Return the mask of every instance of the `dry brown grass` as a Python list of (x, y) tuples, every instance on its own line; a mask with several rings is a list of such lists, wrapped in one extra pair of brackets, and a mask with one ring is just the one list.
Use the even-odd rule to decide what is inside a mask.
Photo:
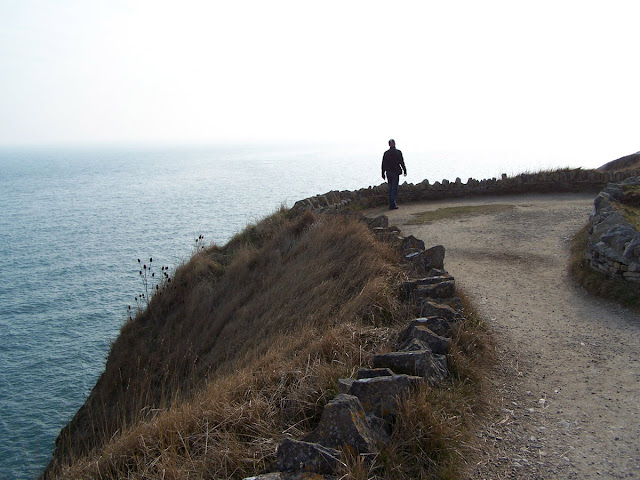
[[(148, 309), (124, 326), (109, 355), (105, 372), (85, 405), (61, 437), (60, 464), (50, 471), (52, 478), (157, 479), (240, 478), (273, 469), (276, 447), (284, 436), (299, 438), (317, 424), (324, 404), (336, 395), (337, 378), (353, 376), (360, 366), (370, 366), (372, 354), (392, 348), (397, 333), (410, 315), (410, 308), (399, 300), (398, 284), (404, 277), (395, 251), (377, 241), (362, 223), (337, 217), (314, 216), (308, 213), (294, 219), (282, 210), (238, 235), (224, 248), (212, 247), (197, 254), (176, 272), (170, 287), (153, 299)], [(467, 302), (467, 320), (456, 329), (453, 348), (449, 358), (452, 375), (442, 388), (424, 387), (403, 402), (391, 442), (373, 459), (352, 458), (346, 465), (343, 478), (454, 478), (466, 459), (464, 453), (477, 411), (482, 407), (483, 373), (492, 348), (488, 333)]]
[(437, 387), (424, 385), (401, 404), (390, 444), (376, 458), (377, 466), (377, 477), (391, 480), (412, 478), (435, 479), (460, 479), (475, 446), (474, 433), (478, 416), (482, 414), (492, 402), (492, 393), (488, 391), (486, 376), (495, 360), (495, 351), (492, 337), (485, 323), (479, 316), (464, 293), (459, 290), (457, 295), (462, 298), (465, 311), (465, 320), (454, 329), (452, 347), (448, 360), (451, 376), (445, 383)]
[[(408, 313), (393, 291), (402, 275), (397, 263), (397, 253), (377, 241), (362, 222), (307, 214), (292, 219), (282, 210), (237, 236), (223, 248), (213, 247), (195, 255), (175, 273), (171, 286), (153, 298), (147, 310), (125, 325), (111, 349), (104, 373), (84, 406), (60, 436), (56, 458), (63, 465), (71, 458), (78, 459), (64, 476), (87, 478), (98, 474), (87, 465), (100, 469), (101, 478), (119, 478), (125, 471), (130, 478), (156, 478), (147, 471), (150, 462), (167, 476), (169, 462), (175, 471), (205, 462), (207, 471), (238, 471), (229, 478), (256, 471), (273, 455), (273, 443), (285, 433), (305, 431), (334, 392), (337, 377), (351, 375), (388, 338), (387, 329)], [(230, 422), (237, 426), (222, 443), (202, 431), (202, 424), (219, 433)], [(202, 457), (192, 442), (203, 437), (208, 455)], [(244, 412), (253, 432), (240, 429)], [(158, 443), (156, 456), (146, 448)], [(219, 462), (209, 458), (225, 451)], [(261, 447), (261, 437), (274, 439)]]

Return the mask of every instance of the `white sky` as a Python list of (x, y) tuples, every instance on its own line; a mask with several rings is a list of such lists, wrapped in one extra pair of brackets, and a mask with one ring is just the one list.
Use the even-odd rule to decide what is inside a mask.
[(374, 143), (379, 150), (393, 136), (399, 145), (442, 150), (545, 152), (580, 157), (593, 167), (640, 149), (640, 73), (638, 25), (640, 1), (378, 1), (340, 0), (307, 1), (87, 0), (0, 0), (0, 145), (105, 142), (179, 142), (302, 141)]

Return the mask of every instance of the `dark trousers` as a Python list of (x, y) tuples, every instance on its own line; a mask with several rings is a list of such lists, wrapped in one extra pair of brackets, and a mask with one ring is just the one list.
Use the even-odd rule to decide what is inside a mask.
[(389, 208), (396, 208), (397, 204), (397, 199), (399, 180), (399, 173), (390, 171), (386, 171), (386, 176), (388, 181), (389, 193)]

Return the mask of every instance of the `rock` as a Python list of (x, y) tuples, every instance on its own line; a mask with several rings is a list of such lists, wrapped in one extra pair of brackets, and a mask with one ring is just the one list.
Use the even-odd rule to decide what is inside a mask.
[(269, 473), (261, 475), (249, 477), (246, 477), (242, 480), (284, 480), (285, 478), (281, 472), (275, 472), (273, 473)]
[(616, 225), (608, 230), (601, 236), (600, 241), (609, 247), (615, 252), (621, 256), (623, 255), (627, 244), (637, 237), (640, 239), (640, 235), (634, 228), (629, 225)]
[[(429, 316), (431, 317), (418, 318), (411, 321), (405, 331), (410, 331), (410, 328), (417, 326), (425, 326), (435, 333), (440, 336), (446, 337), (450, 335), (451, 329), (450, 323), (445, 319), (434, 316)], [(407, 339), (400, 336), (399, 341), (400, 344)]]
[(315, 430), (303, 439), (307, 442), (314, 442), (326, 447), (338, 449), (346, 448), (353, 453), (377, 453), (377, 444), (380, 440), (371, 428), (361, 403), (357, 397), (351, 395), (341, 394), (332, 400), (324, 407), (321, 419)]
[(340, 458), (341, 453), (337, 450), (321, 446), (319, 444), (289, 439), (284, 439), (277, 449), (277, 468), (282, 471), (305, 472), (310, 472), (322, 474), (335, 474), (339, 469), (341, 465)]
[(454, 322), (462, 320), (462, 315), (450, 306), (440, 303), (434, 302), (430, 300), (425, 300), (420, 305), (420, 316), (425, 317), (429, 317), (433, 316), (444, 319), (450, 322)]
[(447, 280), (439, 283), (418, 286), (414, 293), (415, 297), (420, 298), (449, 298), (455, 296), (456, 292), (455, 280)]
[(629, 209), (635, 208), (637, 211), (638, 206), (633, 206), (636, 190), (627, 186), (638, 185), (637, 178), (627, 178), (622, 184), (608, 184), (594, 202), (594, 212), (590, 219), (590, 235), (585, 255), (592, 269), (602, 272), (611, 277), (622, 278), (629, 281), (635, 281), (634, 265), (640, 261), (640, 234), (634, 225), (630, 224), (622, 214), (622, 208)]
[(428, 286), (437, 285), (442, 283), (452, 281), (455, 285), (455, 280), (453, 276), (447, 274), (438, 275), (430, 276), (416, 280), (409, 281), (403, 282), (402, 286), (407, 296), (411, 296), (420, 288), (424, 286)]
[(357, 380), (356, 379), (350, 378), (340, 378), (342, 379), (338, 379), (338, 393), (341, 394), (345, 394), (349, 392), (353, 383)]
[(373, 218), (367, 218), (366, 221), (368, 225), (370, 228), (379, 227), (387, 229), (389, 225), (389, 220), (387, 216), (385, 215), (380, 215)]
[(387, 368), (381, 368), (367, 369), (361, 368), (357, 373), (356, 379), (373, 378), (385, 376), (393, 376), (394, 372)]
[(412, 235), (403, 238), (400, 246), (403, 253), (405, 255), (418, 252), (425, 250), (425, 245), (423, 241), (419, 239)]
[(439, 383), (448, 376), (447, 362), (445, 356), (435, 354), (429, 350), (421, 350), (417, 351), (390, 352), (385, 354), (375, 355), (373, 362), (374, 366), (391, 368), (395, 372), (420, 377), (428, 381), (431, 385), (435, 385)]
[(426, 273), (433, 269), (444, 269), (445, 248), (441, 245), (438, 245), (422, 252), (413, 253), (405, 256), (406, 259), (417, 267), (421, 271)]
[(636, 233), (636, 234), (632, 240), (627, 244), (623, 253), (623, 256), (627, 263), (632, 264), (636, 261), (640, 260), (640, 234)]
[(402, 351), (416, 351), (431, 350), (427, 344), (421, 340), (414, 338), (409, 338), (403, 345)]
[(443, 337), (438, 335), (432, 331), (425, 325), (417, 325), (415, 326), (411, 326), (406, 329), (400, 334), (400, 338), (403, 339), (399, 350), (405, 350), (410, 340), (416, 339), (425, 343), (432, 352), (439, 354), (447, 354), (450, 348), (451, 342), (450, 338)]
[(395, 411), (398, 399), (407, 395), (410, 389), (419, 383), (422, 379), (418, 377), (400, 374), (402, 375), (387, 376), (356, 380), (352, 382), (348, 393), (357, 397), (367, 413), (371, 413), (386, 420), (391, 418)]

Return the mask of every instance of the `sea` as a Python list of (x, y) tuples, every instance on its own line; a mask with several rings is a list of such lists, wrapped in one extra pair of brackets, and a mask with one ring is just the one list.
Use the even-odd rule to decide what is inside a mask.
[[(128, 316), (128, 306), (135, 308), (135, 297), (143, 292), (137, 260), (153, 258), (153, 264), (174, 270), (194, 252), (202, 235), (205, 243), (223, 245), (248, 225), (303, 198), (335, 190), (353, 190), (381, 184), (380, 165), (384, 147), (298, 144), (222, 144), (202, 146), (62, 146), (0, 147), (0, 480), (37, 478), (49, 461), (57, 434), (81, 406), (103, 370), (110, 346)], [(545, 167), (528, 158), (480, 156), (462, 152), (403, 150), (409, 176), (400, 180), (411, 182), (490, 178)]]

